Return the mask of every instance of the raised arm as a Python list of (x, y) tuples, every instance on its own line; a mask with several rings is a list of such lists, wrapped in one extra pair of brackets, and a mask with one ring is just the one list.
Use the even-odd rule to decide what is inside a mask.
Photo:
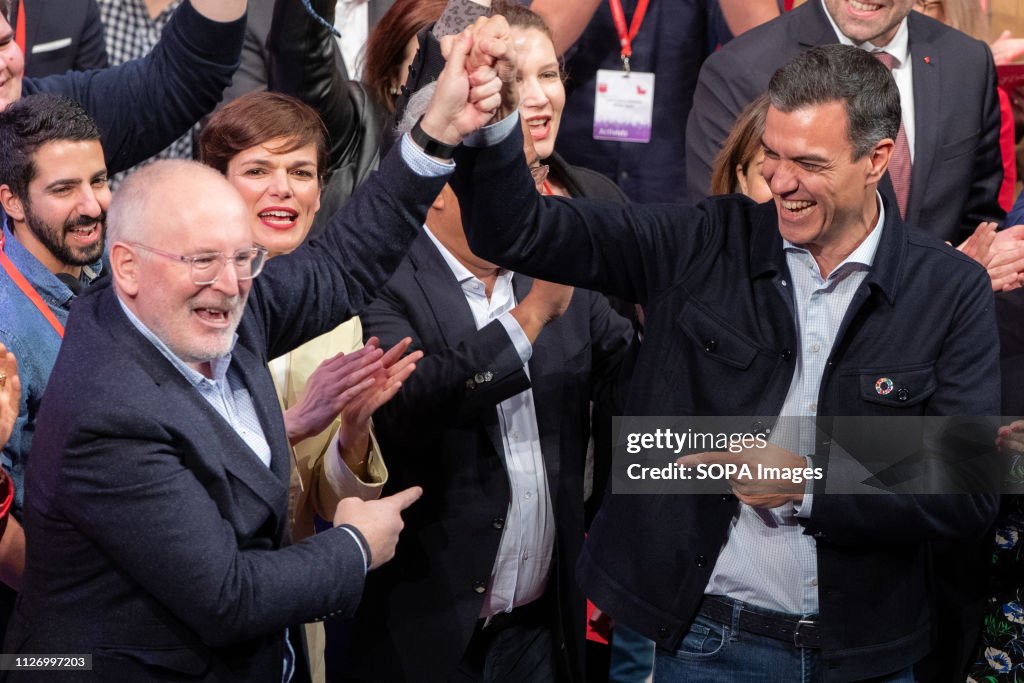
[[(364, 132), (357, 124), (357, 113), (348, 84), (348, 74), (344, 71), (336, 40), (327, 26), (315, 20), (299, 0), (277, 0), (274, 4), (273, 20), (267, 39), (268, 65), (268, 89), (295, 96), (318, 111), (329, 133), (329, 167), (332, 168), (348, 159), (357, 149)], [(311, 7), (330, 24), (334, 22), (336, 7), (334, 0), (311, 0)]]
[(73, 72), (41, 79), (25, 79), (24, 93), (47, 92), (65, 95), (77, 101), (94, 117), (100, 129), (109, 172), (114, 173), (130, 167), (154, 155), (182, 135), (215, 106), (238, 64), (245, 30), (245, 0), (185, 0), (176, 11), (149, 55), (112, 68), (82, 72)]

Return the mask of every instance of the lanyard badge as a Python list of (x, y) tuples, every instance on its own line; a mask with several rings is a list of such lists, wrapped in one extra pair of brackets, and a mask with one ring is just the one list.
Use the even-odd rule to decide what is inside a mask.
[(597, 71), (593, 134), (594, 139), (624, 142), (647, 143), (651, 138), (655, 76), (651, 72), (631, 71), (632, 42), (642, 25), (650, 0), (640, 0), (627, 30), (626, 21), (620, 0), (608, 0), (618, 36), (623, 67), (622, 71), (603, 69)]

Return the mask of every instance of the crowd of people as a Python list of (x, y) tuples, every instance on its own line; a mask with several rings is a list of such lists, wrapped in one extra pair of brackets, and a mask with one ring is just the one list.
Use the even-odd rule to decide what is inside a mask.
[[(991, 44), (981, 0), (586, 0), (117, 0), (0, 0), (0, 680), (93, 681), (870, 681), (875, 683), (1024, 681), (1024, 418), (1024, 333), (1024, 194), (1018, 201), (1014, 115), (995, 68), (1024, 56), (1024, 42), (1003, 31)], [(744, 446), (624, 449), (625, 432), (681, 430), (722, 423)], [(639, 464), (680, 481), (628, 483)], [(691, 472), (727, 472), (708, 489), (690, 486)]]

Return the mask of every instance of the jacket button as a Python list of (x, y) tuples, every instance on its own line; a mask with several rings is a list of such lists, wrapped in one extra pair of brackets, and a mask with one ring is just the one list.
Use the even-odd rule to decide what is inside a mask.
[(793, 355), (792, 350), (787, 348), (781, 352), (781, 357), (783, 361), (790, 361)]
[(486, 592), (486, 586), (483, 582), (477, 581), (473, 585), (473, 589), (477, 594), (482, 594)]
[(705, 341), (704, 345), (704, 349), (707, 353), (711, 353), (715, 352), (718, 343), (717, 340), (712, 338)]
[(825, 532), (821, 531), (819, 531), (812, 534), (813, 538), (818, 539), (824, 539), (826, 536)]
[(725, 494), (721, 495), (721, 500), (724, 501), (730, 501), (734, 500), (734, 496), (731, 494)]
[(707, 560), (706, 556), (702, 555), (697, 555), (695, 559), (695, 563), (697, 567), (702, 568), (706, 566)]
[(904, 402), (908, 401), (911, 396), (909, 389), (905, 387), (901, 387), (897, 392), (896, 397), (898, 401)]
[(494, 518), (492, 521), (492, 527), (496, 530), (502, 530), (504, 527), (504, 518)]
[(658, 629), (658, 633), (659, 637), (663, 638), (667, 638), (669, 636), (670, 632), (668, 628), (664, 627), (659, 627)]

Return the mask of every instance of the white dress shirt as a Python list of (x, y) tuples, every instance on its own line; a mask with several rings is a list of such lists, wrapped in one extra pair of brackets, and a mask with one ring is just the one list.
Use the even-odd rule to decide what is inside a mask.
[[(552, 560), (554, 540), (554, 521), (532, 391), (527, 389), (499, 403), (496, 408), (503, 445), (503, 454), (510, 485), (510, 502), (498, 550), (480, 616), (485, 618), (532, 602), (543, 596)], [(471, 311), (478, 331), (495, 320), (504, 326), (515, 346), (528, 374), (527, 363), (532, 354), (532, 346), (510, 311), (516, 306), (511, 271), (502, 271), (497, 277), (490, 298), (486, 296), (484, 283), (477, 278), (446, 249), (426, 227), (426, 232), (445, 260), (459, 283)]]

